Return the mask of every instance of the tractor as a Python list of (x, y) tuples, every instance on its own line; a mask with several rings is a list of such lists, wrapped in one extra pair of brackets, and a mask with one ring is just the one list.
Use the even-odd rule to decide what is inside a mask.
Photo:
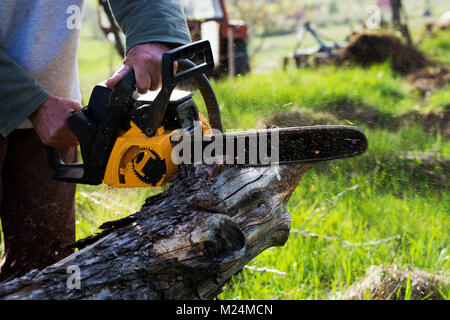
[[(294, 53), (283, 58), (283, 68), (285, 71), (290, 60), (294, 60), (297, 68), (303, 67), (323, 65), (324, 64), (330, 64), (342, 54), (342, 50), (346, 44), (344, 43), (335, 41), (325, 36), (318, 33), (308, 20), (299, 30), (298, 41), (294, 49)], [(318, 44), (317, 46), (302, 50), (297, 49), (301, 46), (302, 41), (305, 37), (306, 33), (310, 33)], [(322, 38), (329, 40), (329, 43), (325, 43)]]

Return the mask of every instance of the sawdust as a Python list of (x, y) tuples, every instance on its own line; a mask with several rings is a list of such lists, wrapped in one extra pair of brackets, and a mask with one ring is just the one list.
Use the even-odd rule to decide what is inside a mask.
[(400, 38), (387, 33), (372, 33), (364, 32), (356, 35), (351, 38), (348, 44), (345, 48), (339, 63), (350, 62), (365, 66), (369, 66), (378, 63), (382, 63), (386, 61), (390, 61), (393, 70), (404, 75), (409, 74), (425, 67), (430, 64), (424, 54), (417, 49), (403, 44)]
[(382, 112), (371, 106), (358, 101), (354, 101), (350, 99), (345, 99), (333, 102), (333, 109), (327, 112), (314, 111), (310, 108), (293, 106), (290, 110), (277, 111), (269, 117), (261, 119), (257, 125), (258, 129), (275, 126), (280, 127), (310, 126), (315, 125), (365, 125), (371, 128), (380, 128), (395, 131), (407, 126), (414, 125), (420, 125), (426, 134), (433, 135), (440, 134), (443, 139), (450, 140), (450, 105), (442, 111), (438, 112), (421, 113), (416, 111), (408, 112), (400, 115), (396, 115)]
[[(392, 119), (390, 119), (391, 115), (386, 114), (379, 111), (374, 107), (352, 99), (343, 99), (334, 101), (328, 112), (322, 111), (315, 111), (310, 108), (293, 106), (289, 111), (277, 111), (272, 115), (260, 121), (257, 127), (260, 128), (271, 126), (283, 127), (302, 126), (325, 125), (359, 125), (364, 124), (370, 127), (386, 127), (391, 125)], [(395, 126), (398, 126), (396, 121)]]
[(376, 300), (403, 300), (407, 297), (412, 300), (428, 299), (435, 300), (445, 299), (440, 292), (447, 294), (450, 287), (450, 282), (449, 275), (433, 274), (421, 270), (395, 266), (373, 266), (368, 269), (364, 278), (352, 285), (344, 291), (330, 297), (330, 299), (347, 300), (361, 300), (365, 299)]
[(286, 111), (278, 111), (269, 117), (265, 119), (263, 119), (257, 124), (257, 128), (262, 128), (274, 126), (281, 127), (311, 126), (314, 125), (334, 125), (340, 123), (339, 119), (333, 115), (329, 113), (321, 112), (317, 112), (307, 108), (294, 106), (290, 110)]

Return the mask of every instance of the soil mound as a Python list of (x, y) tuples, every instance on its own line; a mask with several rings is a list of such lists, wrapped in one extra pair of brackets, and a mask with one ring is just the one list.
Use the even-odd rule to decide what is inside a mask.
[(407, 76), (406, 79), (413, 84), (414, 88), (420, 92), (424, 96), (430, 93), (446, 87), (448, 85), (450, 85), (450, 69), (443, 67), (429, 67), (417, 71)]
[(389, 34), (360, 33), (353, 37), (345, 48), (340, 62), (351, 62), (365, 66), (369, 66), (378, 63), (382, 63), (389, 60), (393, 70), (402, 74), (406, 75), (421, 69), (430, 64), (424, 54), (417, 49), (403, 44), (400, 38)]
[(428, 299), (435, 300), (443, 300), (442, 292), (446, 294), (450, 283), (448, 276), (438, 275), (415, 269), (401, 268), (394, 266), (373, 266), (368, 269), (365, 277), (352, 285), (346, 290), (332, 297), (334, 299), (357, 300), (369, 299), (372, 300), (403, 300), (408, 298), (412, 300)]

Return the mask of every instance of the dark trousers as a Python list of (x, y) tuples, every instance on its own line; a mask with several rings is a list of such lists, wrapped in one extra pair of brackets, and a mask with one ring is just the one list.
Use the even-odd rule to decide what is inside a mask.
[[(48, 165), (45, 147), (41, 142), (33, 129), (16, 130), (5, 138), (0, 136), (0, 216), (4, 240), (4, 247), (0, 269), (0, 281), (13, 277), (20, 276), (33, 269), (41, 269), (54, 263), (71, 254), (74, 250), (67, 249), (63, 246), (75, 240), (75, 184), (57, 182), (51, 179), (51, 171)], [(63, 159), (67, 162), (75, 162), (77, 158), (77, 148), (70, 148), (61, 152)]]

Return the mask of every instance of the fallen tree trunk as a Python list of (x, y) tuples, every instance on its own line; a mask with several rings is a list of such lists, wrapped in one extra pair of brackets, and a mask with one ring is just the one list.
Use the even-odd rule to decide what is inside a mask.
[(103, 232), (71, 244), (80, 249), (74, 254), (40, 271), (35, 270), (22, 277), (0, 284), (0, 298), (5, 299), (212, 299), (220, 293), (224, 284), (250, 261), (268, 247), (285, 245), (290, 231), (291, 218), (285, 207), (292, 193), (309, 167), (304, 165), (285, 165), (278, 167), (244, 168), (217, 166), (209, 167), (205, 166), (187, 167), (181, 170), (171, 187), (164, 192), (148, 199), (140, 211), (122, 219), (105, 223), (100, 227)]

